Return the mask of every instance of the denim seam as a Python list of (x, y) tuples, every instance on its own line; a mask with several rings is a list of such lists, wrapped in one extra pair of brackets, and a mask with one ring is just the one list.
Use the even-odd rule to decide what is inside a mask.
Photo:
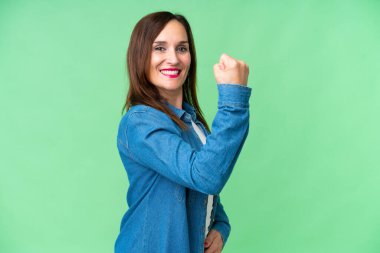
[[(145, 212), (144, 222), (143, 231), (144, 238), (143, 241), (143, 246), (144, 252), (147, 252), (146, 248), (148, 244), (147, 242), (146, 229), (148, 213), (148, 209), (146, 207)], [(148, 196), (148, 202), (150, 202), (149, 195)]]
[[(138, 114), (144, 113), (153, 115), (153, 117), (156, 117), (157, 115), (149, 111), (150, 108), (149, 107), (145, 107), (144, 110), (140, 110), (131, 112), (128, 116), (127, 121), (132, 117), (136, 117), (137, 113)], [(129, 148), (129, 142), (127, 134), (129, 124), (127, 122), (126, 127), (124, 133), (126, 140), (126, 144), (125, 144), (128, 153), (131, 158), (132, 159), (136, 162), (138, 162), (138, 161), (132, 154)], [(174, 125), (176, 126), (176, 130), (178, 134), (181, 134), (181, 133), (178, 126)], [(178, 132), (179, 130), (179, 133)]]
[(126, 149), (129, 153), (128, 149), (128, 146), (120, 139), (118, 138), (117, 140), (119, 144), (126, 148)]
[(236, 107), (241, 108), (247, 109), (249, 108), (249, 104), (236, 102), (220, 102), (219, 101), (218, 106), (230, 106), (236, 108)]
[(136, 114), (143, 113), (147, 111), (147, 108), (144, 108), (146, 109), (142, 111), (142, 110), (132, 112), (130, 113), (132, 114), (128, 115), (126, 127), (124, 133), (126, 141), (126, 146), (128, 153), (133, 160), (137, 162), (137, 161), (133, 156), (129, 148), (129, 139), (127, 134), (128, 128), (129, 127), (128, 120), (132, 118), (133, 116), (134, 118)]

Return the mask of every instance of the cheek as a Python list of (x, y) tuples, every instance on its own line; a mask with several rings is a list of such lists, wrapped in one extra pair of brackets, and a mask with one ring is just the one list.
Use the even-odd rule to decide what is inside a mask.
[(150, 69), (151, 71), (154, 70), (156, 65), (153, 60), (152, 60), (150, 64)]
[(160, 57), (154, 54), (152, 54), (150, 62), (150, 68), (152, 69), (156, 69), (160, 63), (162, 61)]
[(184, 65), (185, 65), (189, 68), (191, 64), (191, 59), (190, 55), (186, 57), (184, 57), (183, 61)]
[(152, 78), (156, 78), (154, 77), (157, 76), (156, 69), (157, 69), (157, 65), (154, 58), (152, 56), (149, 67), (148, 72), (147, 71), (148, 76), (147, 76), (150, 81), (151, 81)]

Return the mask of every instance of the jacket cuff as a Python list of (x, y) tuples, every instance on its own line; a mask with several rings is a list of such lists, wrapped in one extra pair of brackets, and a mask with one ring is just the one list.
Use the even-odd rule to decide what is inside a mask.
[(251, 94), (252, 88), (251, 88), (247, 86), (236, 84), (219, 84), (217, 85), (219, 94), (218, 105), (239, 105), (243, 107), (249, 107), (249, 99)]
[(230, 232), (231, 228), (224, 223), (222, 222), (215, 222), (212, 227), (211, 229), (215, 229), (216, 230), (221, 234), (223, 242), (223, 247), (224, 247), (228, 239)]

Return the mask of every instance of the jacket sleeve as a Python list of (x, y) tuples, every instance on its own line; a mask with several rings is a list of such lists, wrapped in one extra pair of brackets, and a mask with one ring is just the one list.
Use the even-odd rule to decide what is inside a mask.
[(226, 243), (230, 233), (231, 229), (231, 228), (228, 217), (225, 212), (219, 196), (218, 195), (217, 200), (215, 215), (214, 222), (211, 228), (216, 230), (221, 234), (223, 241), (223, 248)]
[(194, 150), (181, 136), (181, 130), (167, 115), (153, 108), (149, 110), (132, 112), (127, 119), (122, 134), (118, 135), (119, 140), (123, 145), (127, 154), (136, 162), (159, 173), (173, 181), (192, 189), (208, 194), (219, 194), (229, 177), (247, 135), (249, 126), (249, 99), (251, 92), (251, 88), (246, 86), (231, 84), (218, 84), (218, 109), (212, 124), (212, 132), (207, 138), (206, 142), (199, 151)]

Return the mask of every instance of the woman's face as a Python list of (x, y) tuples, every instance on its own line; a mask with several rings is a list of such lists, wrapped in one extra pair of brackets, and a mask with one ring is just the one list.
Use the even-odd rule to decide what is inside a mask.
[(152, 47), (150, 66), (148, 76), (149, 81), (158, 88), (161, 95), (165, 97), (170, 96), (176, 96), (182, 94), (182, 86), (186, 78), (191, 62), (191, 55), (189, 49), (189, 45), (186, 31), (182, 24), (175, 20), (170, 20), (154, 41)]

